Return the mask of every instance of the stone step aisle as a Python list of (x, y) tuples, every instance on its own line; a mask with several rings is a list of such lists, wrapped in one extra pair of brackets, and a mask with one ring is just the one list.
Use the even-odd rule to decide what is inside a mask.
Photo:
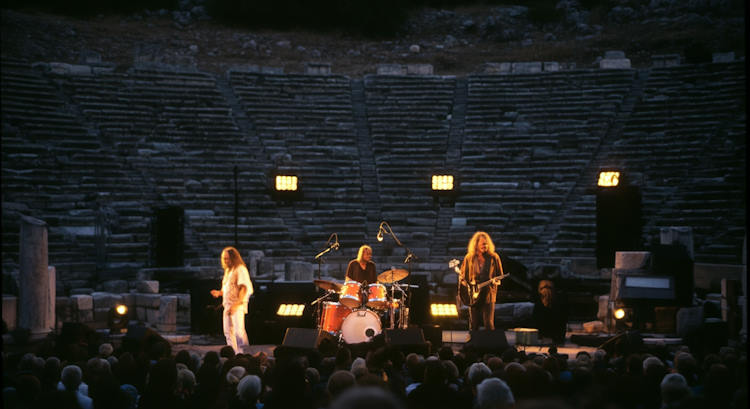
[[(450, 128), (445, 156), (444, 169), (453, 172), (455, 178), (454, 182), (459, 179), (458, 170), (460, 169), (461, 151), (465, 127), (468, 86), (466, 77), (456, 78), (456, 84), (454, 94), (453, 108), (450, 120)], [(450, 230), (455, 208), (455, 199), (447, 197), (438, 198), (439, 206), (431, 247), (431, 258), (441, 257), (447, 255)], [(455, 189), (461, 188), (456, 185)]]
[(364, 206), (366, 217), (365, 236), (369, 242), (373, 242), (377, 233), (379, 224), (381, 220), (381, 212), (378, 174), (371, 141), (367, 116), (367, 109), (365, 103), (365, 95), (363, 79), (355, 79), (351, 81), (352, 107), (355, 131), (360, 157), (360, 176), (363, 190)]

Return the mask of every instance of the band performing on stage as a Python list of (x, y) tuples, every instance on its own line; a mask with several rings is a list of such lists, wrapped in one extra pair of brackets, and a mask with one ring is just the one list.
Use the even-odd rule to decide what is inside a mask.
[[(370, 342), (385, 329), (409, 328), (410, 289), (419, 287), (403, 282), (410, 274), (409, 270), (392, 267), (378, 274), (373, 259), (373, 249), (364, 243), (358, 250), (357, 257), (348, 263), (343, 283), (332, 280), (315, 279), (313, 284), (326, 293), (312, 302), (316, 327), (349, 344)], [(498, 287), (507, 274), (503, 274), (503, 267), (491, 238), (486, 232), (477, 231), (470, 240), (462, 263), (453, 259), (450, 264), (459, 276), (456, 297), (458, 303), (469, 307), (469, 330), (478, 330), (482, 327), (488, 330), (494, 330), (494, 306)], [(247, 336), (244, 330), (243, 313), (247, 313), (247, 299), (253, 292), (244, 263), (235, 248), (227, 247), (222, 253), (221, 259), (225, 272), (221, 291), (214, 290), (210, 293), (215, 297), (224, 296), (224, 330), (228, 345), (237, 351), (247, 344)], [(337, 237), (336, 242), (318, 255), (316, 259), (333, 249), (338, 249)], [(406, 263), (417, 257), (407, 249)]]

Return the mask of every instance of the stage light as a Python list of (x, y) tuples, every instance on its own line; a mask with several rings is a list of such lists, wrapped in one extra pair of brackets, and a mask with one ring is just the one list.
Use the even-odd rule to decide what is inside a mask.
[(296, 192), (298, 189), (298, 177), (294, 175), (275, 175), (275, 187), (276, 191), (285, 192)]
[(127, 332), (127, 327), (129, 323), (128, 309), (126, 305), (122, 304), (118, 304), (110, 309), (108, 317), (108, 326), (110, 330), (110, 333), (118, 333), (122, 334)]
[(454, 176), (446, 174), (438, 174), (436, 175), (432, 175), (432, 191), (452, 191), (454, 188)]
[(600, 187), (614, 187), (618, 186), (620, 178), (620, 171), (602, 171), (599, 173), (599, 177), (597, 185)]
[(444, 304), (432, 303), (430, 306), (431, 312), (432, 317), (458, 317), (458, 311), (455, 304)]
[(614, 311), (614, 317), (618, 320), (622, 320), (624, 317), (625, 319), (626, 312), (625, 314), (625, 309), (621, 308), (619, 308)]
[(118, 315), (123, 316), (127, 314), (128, 310), (127, 306), (120, 304), (115, 307), (115, 310)]
[(288, 316), (301, 317), (303, 314), (305, 308), (305, 304), (280, 304), (276, 314), (279, 316)]

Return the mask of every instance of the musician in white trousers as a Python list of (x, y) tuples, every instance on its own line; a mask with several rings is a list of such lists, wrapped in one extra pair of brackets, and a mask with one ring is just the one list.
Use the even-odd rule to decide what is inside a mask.
[(221, 290), (211, 290), (211, 295), (216, 298), (223, 297), (222, 304), (224, 309), (223, 318), (223, 327), (227, 345), (231, 346), (236, 354), (245, 352), (244, 348), (249, 345), (248, 337), (245, 328), (245, 315), (248, 311), (248, 304), (249, 298), (254, 292), (247, 268), (239, 253), (235, 248), (230, 246), (223, 249), (221, 256), (221, 264), (224, 270)]
[[(465, 291), (471, 294), (471, 288), (487, 282), (493, 278), (503, 276), (503, 267), (499, 256), (495, 250), (495, 246), (488, 234), (482, 231), (476, 231), (467, 245), (467, 251), (461, 266), (461, 274), (459, 284), (459, 291)], [(488, 330), (494, 330), (494, 312), (497, 290), (497, 283), (490, 283), (479, 290), (470, 307), (470, 314), (469, 318), (470, 330), (479, 330), (482, 325)]]

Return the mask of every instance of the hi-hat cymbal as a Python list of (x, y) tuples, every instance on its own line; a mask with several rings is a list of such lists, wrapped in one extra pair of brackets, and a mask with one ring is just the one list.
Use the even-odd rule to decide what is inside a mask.
[(377, 277), (379, 283), (392, 283), (401, 280), (405, 278), (409, 275), (409, 271), (402, 269), (391, 269), (383, 272)]
[(318, 287), (324, 290), (331, 290), (335, 292), (339, 292), (341, 288), (341, 284), (338, 283), (333, 281), (323, 280), (319, 279), (315, 279), (314, 284)]

